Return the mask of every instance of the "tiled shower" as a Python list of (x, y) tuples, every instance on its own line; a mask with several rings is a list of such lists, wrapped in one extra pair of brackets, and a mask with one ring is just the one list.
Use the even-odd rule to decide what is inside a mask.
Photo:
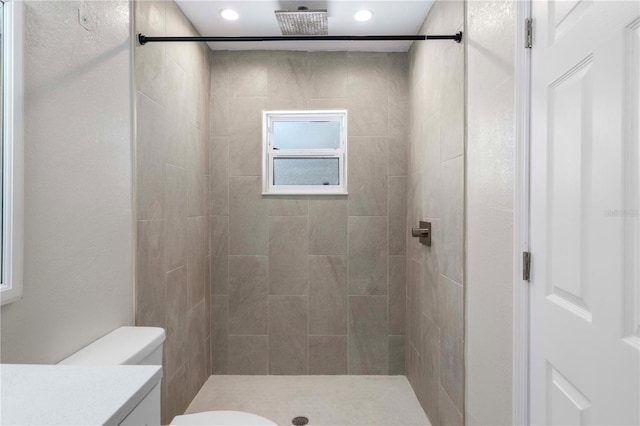
[[(364, 374), (406, 374), (433, 425), (461, 423), (463, 414), (462, 256), (464, 152), (463, 123), (463, 45), (448, 42), (416, 44), (406, 52), (211, 51), (205, 44), (150, 44), (135, 50), (137, 139), (137, 324), (161, 326), (167, 329), (164, 360), (163, 421), (182, 413), (210, 374)], [(348, 196), (263, 196), (261, 192), (261, 110), (290, 110), (341, 109), (348, 110)], [(135, 1), (135, 33), (198, 35), (174, 1)], [(453, 33), (461, 29), (464, 16), (462, 2), (436, 2), (424, 29)], [(434, 246), (425, 248), (409, 235), (420, 219), (432, 221)]]

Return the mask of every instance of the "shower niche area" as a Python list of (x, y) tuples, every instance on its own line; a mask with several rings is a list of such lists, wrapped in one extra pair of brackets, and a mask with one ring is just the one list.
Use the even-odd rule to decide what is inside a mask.
[[(432, 424), (462, 424), (464, 409), (463, 256), (464, 166), (464, 45), (449, 40), (415, 41), (408, 52), (281, 50), (213, 50), (205, 43), (149, 43), (135, 48), (137, 148), (137, 274), (136, 325), (162, 326), (167, 330), (162, 391), (163, 422), (183, 412), (210, 375), (406, 375)], [(321, 111), (344, 110), (348, 115), (345, 172), (348, 194), (310, 195), (263, 195), (263, 111)], [(200, 36), (174, 1), (135, 1), (135, 32), (149, 35)], [(464, 7), (462, 2), (434, 2), (420, 34), (463, 31)], [(432, 246), (422, 245), (410, 232), (421, 220), (432, 223)]]

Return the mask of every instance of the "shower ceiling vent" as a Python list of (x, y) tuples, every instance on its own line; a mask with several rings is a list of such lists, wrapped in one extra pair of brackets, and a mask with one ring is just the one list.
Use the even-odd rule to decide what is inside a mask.
[(301, 7), (296, 11), (288, 11), (280, 10), (275, 12), (276, 17), (280, 27), (282, 34), (286, 36), (303, 35), (313, 36), (318, 35), (328, 35), (328, 22), (326, 10), (309, 10), (305, 7)]

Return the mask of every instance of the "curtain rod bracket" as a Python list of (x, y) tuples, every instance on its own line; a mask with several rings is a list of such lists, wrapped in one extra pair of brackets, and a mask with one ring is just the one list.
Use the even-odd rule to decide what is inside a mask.
[(462, 31), (452, 35), (381, 35), (359, 36), (247, 36), (243, 37), (229, 36), (207, 36), (191, 37), (187, 36), (179, 37), (166, 36), (162, 37), (150, 37), (143, 34), (139, 33), (137, 38), (140, 45), (144, 45), (150, 42), (254, 42), (277, 41), (410, 41), (433, 40), (453, 40), (457, 43), (461, 43), (463, 35)]

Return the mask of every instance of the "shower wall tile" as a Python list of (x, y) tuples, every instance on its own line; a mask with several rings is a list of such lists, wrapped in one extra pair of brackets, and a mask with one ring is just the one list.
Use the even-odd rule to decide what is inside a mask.
[(440, 424), (444, 425), (457, 426), (461, 426), (465, 424), (464, 419), (462, 415), (448, 395), (444, 389), (440, 386), (439, 395), (439, 404)]
[(229, 137), (212, 137), (210, 145), (210, 205), (210, 215), (229, 215)]
[(268, 71), (269, 57), (268, 52), (262, 51), (239, 51), (230, 56), (230, 69), (234, 71), (229, 73), (229, 93), (230, 97), (266, 97), (268, 94)]
[(229, 256), (229, 333), (236, 335), (263, 335), (267, 333), (267, 309), (268, 281), (267, 276), (268, 260), (266, 256)]
[(162, 401), (166, 410), (163, 414), (164, 418), (171, 420), (176, 416), (184, 413), (190, 402), (188, 391), (188, 386), (187, 365), (183, 364), (180, 368), (171, 378), (167, 378), (168, 384), (167, 388), (168, 388), (166, 401)]
[(230, 114), (229, 103), (230, 92), (229, 77), (229, 63), (230, 59), (229, 52), (225, 51), (216, 51), (212, 53), (210, 90), (212, 95), (209, 100), (210, 110), (210, 132), (212, 137), (229, 135)]
[(406, 177), (388, 177), (388, 221), (389, 255), (404, 255), (406, 251), (407, 221), (407, 181)]
[[(299, 51), (275, 51), (269, 53), (268, 64), (268, 96), (271, 104), (276, 103), (287, 106), (290, 108), (305, 108), (308, 97), (310, 73), (307, 52)], [(287, 103), (280, 103), (283, 101)]]
[(388, 176), (407, 176), (407, 157), (408, 153), (407, 148), (407, 136), (395, 136), (387, 138), (388, 144), (389, 161), (388, 162)]
[(206, 380), (208, 373), (206, 366), (205, 353), (205, 349), (209, 332), (209, 322), (206, 316), (206, 309), (204, 300), (189, 311), (188, 315), (189, 319), (188, 334), (188, 365), (189, 397), (192, 399)]
[(189, 217), (187, 220), (187, 264), (188, 298), (190, 307), (194, 307), (202, 301), (204, 301), (205, 289), (205, 270), (209, 266), (205, 264), (208, 244), (207, 231), (208, 227), (207, 218), (203, 216), (197, 217)]
[(166, 369), (164, 373), (166, 377), (170, 377), (187, 361), (187, 348), (189, 324), (188, 322), (187, 277), (186, 271), (184, 267), (180, 267), (166, 274), (167, 298), (167, 310), (166, 317), (167, 319), (165, 349), (166, 357)]
[(268, 201), (261, 194), (261, 177), (236, 177), (229, 179), (229, 211), (230, 215), (229, 222), (229, 249), (230, 255), (268, 255)]
[(210, 221), (211, 237), (210, 239), (212, 248), (211, 259), (211, 267), (210, 284), (212, 295), (227, 295), (229, 291), (229, 270), (228, 266), (229, 262), (228, 256), (229, 252), (228, 242), (229, 236), (229, 216), (211, 216)]
[(268, 109), (267, 98), (230, 98), (230, 129), (229, 152), (229, 170), (230, 176), (261, 176), (262, 166), (262, 111)]
[(347, 58), (346, 52), (309, 52), (310, 86), (310, 96), (312, 99), (321, 98), (347, 98), (347, 81), (348, 77)]
[(388, 100), (388, 130), (387, 132), (388, 136), (394, 136), (396, 137), (405, 135), (407, 126), (409, 121), (409, 101), (408, 97), (392, 97), (390, 96)]
[(387, 295), (387, 218), (382, 216), (350, 216), (348, 233), (349, 243), (349, 295)]
[(278, 374), (299, 375), (308, 373), (308, 337), (307, 333), (308, 301), (308, 296), (269, 296), (269, 374)]
[(422, 345), (420, 349), (422, 364), (422, 378), (421, 382), (423, 387), (423, 406), (427, 415), (432, 421), (436, 422), (439, 417), (438, 398), (433, 397), (438, 394), (441, 380), (440, 369), (440, 332), (436, 324), (430, 319), (424, 315), (422, 315), (420, 324), (421, 328), (421, 339)]
[[(396, 94), (389, 99), (389, 128), (402, 127), (402, 114), (394, 116), (408, 99), (410, 135), (408, 139), (407, 151), (407, 221), (405, 225), (406, 255), (409, 262), (407, 281), (407, 347), (410, 351), (407, 355), (407, 369), (411, 384), (431, 423), (435, 425), (463, 424), (464, 402), (464, 332), (463, 328), (464, 238), (463, 232), (465, 160), (464, 125), (464, 71), (464, 46), (454, 43), (415, 43), (410, 50), (408, 57), (409, 70), (408, 91), (405, 95), (401, 87), (388, 89)], [(435, 1), (420, 33), (437, 31), (454, 32), (464, 29), (464, 3), (460, 1)], [(422, 246), (416, 238), (407, 238), (408, 228), (417, 226), (421, 219), (432, 223), (432, 246)], [(390, 164), (400, 164), (399, 153), (390, 146)], [(390, 235), (390, 253), (396, 247)], [(402, 166), (394, 167), (392, 174), (402, 171)], [(394, 216), (390, 210), (389, 218), (391, 230)], [(396, 64), (391, 60), (390, 74)]]
[(387, 171), (388, 155), (386, 138), (360, 137), (350, 137), (348, 143), (348, 150), (349, 162), (348, 166), (349, 216), (387, 216)]
[(389, 375), (405, 375), (405, 335), (389, 335)]
[(227, 374), (256, 375), (264, 375), (268, 374), (268, 338), (266, 335), (262, 336), (236, 336), (230, 335), (228, 339)]
[[(183, 413), (192, 397), (211, 372), (211, 317), (209, 204), (210, 180), (209, 106), (211, 55), (209, 48), (201, 44), (166, 44), (158, 43), (135, 49), (134, 66), (136, 77), (136, 121), (137, 125), (136, 158), (137, 216), (136, 325), (151, 325), (165, 328), (167, 335), (163, 364), (165, 374), (162, 390), (162, 423), (167, 424), (175, 414)], [(157, 1), (141, 2), (135, 2), (135, 32), (157, 34), (194, 35), (198, 34), (174, 2)], [(222, 172), (228, 187), (228, 172), (222, 166)], [(225, 193), (220, 189), (215, 196)]]
[(362, 374), (367, 375), (388, 374), (388, 361), (389, 357), (388, 334), (387, 298), (383, 296), (350, 296), (349, 335), (348, 351), (349, 355), (348, 366), (349, 374)]
[(167, 307), (165, 302), (166, 288), (166, 278), (164, 270), (164, 243), (165, 221), (139, 221), (137, 232), (137, 274), (136, 325), (164, 327)]
[(388, 55), (348, 55), (348, 82), (347, 86), (349, 117), (349, 136), (387, 136), (388, 107), (387, 105), (388, 95), (387, 81), (388, 77)]
[(163, 219), (165, 214), (165, 200), (164, 193), (167, 138), (164, 126), (164, 109), (158, 104), (142, 94), (138, 93), (136, 98), (137, 106), (137, 142), (136, 146), (138, 159), (136, 179), (137, 185), (137, 196), (138, 220), (146, 220)]
[[(405, 53), (385, 53), (272, 51), (246, 52), (224, 51), (211, 54), (210, 121), (209, 167), (211, 284), (211, 369), (218, 374), (387, 374), (390, 370), (401, 375), (406, 318), (405, 294), (406, 268), (401, 267), (406, 257), (387, 258), (390, 250), (403, 255), (407, 221), (402, 219), (403, 181), (407, 175), (408, 107), (408, 65)], [(348, 109), (349, 196), (262, 196), (262, 109)], [(363, 297), (350, 305), (349, 294)], [(245, 353), (251, 346), (256, 352), (253, 357)]]
[(269, 208), (269, 216), (307, 216), (309, 211), (308, 208), (309, 203), (306, 197), (300, 196), (272, 196), (268, 198)]
[(187, 198), (184, 189), (186, 186), (186, 169), (168, 164), (165, 167), (166, 184), (165, 189), (166, 211), (166, 229), (164, 245), (165, 249), (165, 268), (168, 272), (186, 264), (187, 224)]
[(227, 370), (228, 338), (228, 319), (229, 297), (213, 295), (211, 303), (211, 374), (225, 374)]
[(348, 373), (347, 362), (347, 336), (321, 336), (309, 335), (309, 375), (345, 375)]
[(287, 217), (285, 216), (269, 217), (269, 293), (273, 295), (301, 295), (308, 294), (309, 275), (308, 236), (307, 232), (308, 226), (308, 218), (304, 216)]
[(309, 335), (347, 335), (347, 260), (345, 256), (310, 256), (310, 278), (309, 301)]
[(407, 261), (405, 256), (389, 256), (388, 261), (389, 273), (389, 333), (393, 335), (404, 335), (406, 328), (406, 303), (407, 299), (406, 286), (406, 279)]
[(447, 194), (447, 202), (442, 204), (442, 217), (443, 249), (439, 258), (440, 262), (440, 272), (456, 282), (462, 282), (463, 268), (463, 249), (464, 239), (463, 232), (464, 198), (464, 157), (460, 156), (442, 163), (441, 184), (443, 194)]
[(309, 202), (309, 253), (313, 255), (337, 255), (346, 254), (347, 246), (348, 200), (343, 197), (313, 197)]

